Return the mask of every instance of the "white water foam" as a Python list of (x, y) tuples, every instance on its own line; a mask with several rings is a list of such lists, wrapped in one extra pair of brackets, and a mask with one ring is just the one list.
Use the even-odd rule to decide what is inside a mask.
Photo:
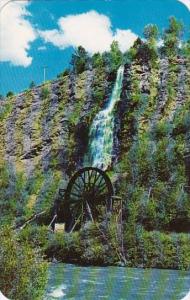
[(63, 285), (61, 285), (50, 293), (49, 292), (49, 296), (53, 297), (54, 298), (59, 299), (59, 298), (64, 296), (66, 295), (64, 291), (65, 289), (66, 291), (66, 286), (62, 284)]

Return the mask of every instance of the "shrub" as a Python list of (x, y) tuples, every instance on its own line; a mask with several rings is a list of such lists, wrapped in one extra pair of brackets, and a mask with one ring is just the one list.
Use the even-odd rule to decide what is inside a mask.
[(41, 92), (41, 96), (43, 100), (47, 99), (49, 97), (50, 93), (48, 86), (44, 85), (46, 86), (42, 86)]
[(6, 97), (10, 98), (14, 96), (14, 93), (11, 91), (9, 91), (6, 95)]
[(38, 250), (33, 248), (27, 244), (23, 242), (19, 242), (14, 232), (8, 227), (1, 228), (0, 243), (0, 288), (1, 292), (11, 299), (18, 300), (38, 300), (42, 299), (43, 294), (47, 279), (47, 263), (43, 261), (43, 260)]

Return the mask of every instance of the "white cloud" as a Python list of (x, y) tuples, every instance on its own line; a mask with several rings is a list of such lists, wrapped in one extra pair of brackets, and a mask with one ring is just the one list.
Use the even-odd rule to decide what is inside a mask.
[(1, 28), (0, 35), (0, 61), (4, 62), (8, 61), (17, 66), (22, 66), (26, 67), (30, 65), (32, 61), (32, 57), (27, 53), (30, 48), (30, 43), (36, 39), (37, 35), (30, 22), (26, 18), (29, 14), (27, 8), (28, 3), (24, 1), (14, 1), (8, 4), (3, 8), (3, 6), (8, 0), (1, 0), (0, 6), (1, 10), (0, 27)]
[(49, 42), (61, 49), (71, 46), (76, 47), (80, 45), (84, 47), (89, 53), (102, 52), (109, 50), (111, 44), (113, 40), (117, 40), (122, 51), (125, 51), (131, 47), (138, 36), (130, 30), (126, 30), (116, 29), (116, 32), (114, 33), (111, 27), (111, 21), (106, 15), (100, 14), (95, 11), (89, 11), (89, 12), (76, 15), (69, 15), (65, 17), (60, 18), (58, 22), (59, 30), (56, 29), (43, 31), (39, 31), (40, 36), (46, 41), (44, 42)]
[(184, 4), (188, 9), (190, 12), (190, 0), (177, 0), (180, 2)]
[(121, 51), (124, 52), (130, 48), (133, 44), (136, 39), (137, 39), (137, 35), (135, 34), (130, 30), (122, 30), (118, 29), (117, 28), (116, 33), (113, 38), (115, 40), (117, 40)]

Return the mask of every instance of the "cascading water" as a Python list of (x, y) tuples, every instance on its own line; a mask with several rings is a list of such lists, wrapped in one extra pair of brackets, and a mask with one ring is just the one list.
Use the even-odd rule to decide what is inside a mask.
[(92, 166), (97, 167), (104, 170), (110, 165), (112, 161), (113, 143), (114, 118), (114, 108), (116, 103), (120, 100), (120, 96), (122, 87), (123, 76), (124, 70), (124, 66), (120, 66), (118, 70), (115, 84), (109, 101), (106, 107), (96, 115), (94, 119), (90, 129), (89, 140), (88, 154), (89, 160)]

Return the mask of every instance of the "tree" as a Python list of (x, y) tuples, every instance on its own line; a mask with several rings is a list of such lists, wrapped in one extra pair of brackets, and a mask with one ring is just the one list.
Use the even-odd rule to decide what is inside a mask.
[(179, 49), (180, 39), (182, 35), (183, 31), (183, 24), (179, 21), (177, 21), (175, 17), (171, 17), (169, 20), (169, 28), (165, 30), (163, 37), (164, 43), (164, 45), (162, 49), (161, 48), (161, 52), (169, 57), (171, 57), (175, 56), (179, 53)]
[(20, 299), (31, 300), (29, 299), (37, 300), (42, 299), (47, 281), (47, 269), (48, 265), (43, 259), (38, 249), (36, 249), (25, 242), (20, 242), (17, 235), (15, 233), (11, 228), (7, 226), (1, 227), (0, 244), (0, 289), (3, 293), (3, 294), (12, 299)]
[(186, 57), (190, 57), (190, 40), (186, 41), (183, 45), (182, 50), (182, 54), (186, 56)]
[(159, 33), (158, 27), (156, 25), (150, 24), (144, 28), (144, 37), (146, 38), (147, 42), (146, 41), (147, 49), (148, 53), (147, 54), (151, 62), (153, 62), (157, 59), (158, 55), (157, 46), (157, 41)]
[(122, 64), (123, 58), (122, 52), (120, 51), (119, 46), (117, 41), (113, 41), (110, 48), (110, 52), (104, 54), (105, 63), (109, 65), (110, 72), (116, 72), (119, 66)]
[(153, 41), (152, 42), (156, 40), (158, 38), (159, 32), (158, 28), (157, 26), (153, 24), (148, 24), (150, 25), (145, 26), (144, 30), (144, 34), (145, 38), (149, 41)]
[(57, 78), (61, 78), (69, 75), (70, 70), (69, 69), (65, 69), (65, 70), (57, 75)]
[(6, 95), (6, 97), (13, 97), (14, 95), (15, 94), (11, 91), (9, 91)]
[(86, 51), (82, 46), (79, 46), (76, 50), (74, 54), (72, 55), (71, 64), (73, 67), (74, 72), (77, 74), (79, 74), (85, 71), (87, 67), (89, 59), (88, 53)]
[(137, 38), (137, 39), (134, 43), (133, 47), (131, 47), (129, 51), (131, 58), (131, 60), (136, 59), (140, 61), (140, 62), (147, 63), (151, 60), (151, 52), (149, 48), (149, 45), (139, 38)]
[(30, 89), (32, 89), (36, 86), (34, 81), (31, 81), (30, 85), (29, 86)]
[(137, 58), (137, 53), (139, 49), (140, 46), (142, 45), (143, 41), (138, 37), (135, 41), (132, 47), (130, 47), (130, 49), (126, 52), (124, 54), (124, 62), (127, 63), (131, 63), (132, 60)]
[(100, 68), (104, 66), (104, 61), (102, 55), (99, 53), (95, 53), (92, 57), (92, 64), (93, 68)]

